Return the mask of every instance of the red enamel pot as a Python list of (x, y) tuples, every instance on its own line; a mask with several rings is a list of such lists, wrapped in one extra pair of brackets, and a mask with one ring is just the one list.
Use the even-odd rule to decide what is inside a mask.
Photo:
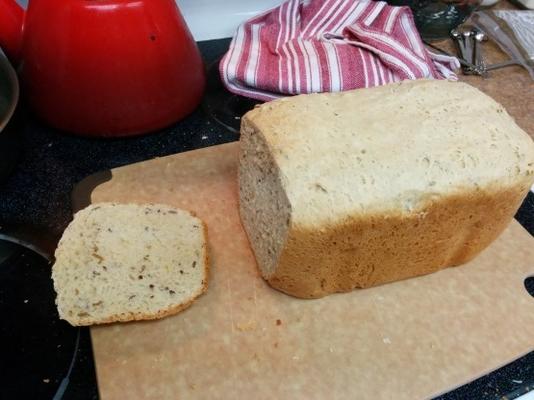
[(0, 0), (0, 45), (18, 68), (25, 97), (34, 111), (47, 123), (62, 130), (86, 136), (117, 137), (146, 133), (169, 125), (193, 111), (200, 102), (205, 84), (204, 66), (199, 51), (174, 0), (31, 0), (26, 12), (13, 0)]

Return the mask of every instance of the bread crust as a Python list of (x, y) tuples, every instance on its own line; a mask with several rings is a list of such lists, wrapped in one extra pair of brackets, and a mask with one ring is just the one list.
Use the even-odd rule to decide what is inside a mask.
[(516, 212), (526, 194), (524, 186), (520, 185), (504, 189), (496, 185), (474, 192), (467, 190), (448, 196), (429, 200), (411, 213), (393, 213), (348, 219), (341, 224), (315, 229), (291, 225), (286, 244), (274, 274), (265, 279), (275, 289), (300, 298), (318, 298), (337, 292), (347, 292), (357, 288), (365, 288), (434, 272), (447, 267), (460, 265), (472, 259), (491, 243), (507, 226)]

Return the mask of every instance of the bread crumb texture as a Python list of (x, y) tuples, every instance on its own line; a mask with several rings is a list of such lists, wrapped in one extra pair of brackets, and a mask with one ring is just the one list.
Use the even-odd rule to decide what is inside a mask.
[(266, 103), (247, 113), (242, 122), (239, 176), (241, 217), (263, 276), (273, 287), (299, 297), (319, 297), (332, 293), (366, 287), (428, 273), (469, 260), (489, 244), (508, 224), (534, 181), (534, 143), (499, 104), (478, 90), (464, 83), (433, 80), (419, 80), (339, 93), (302, 95)]
[(186, 211), (159, 204), (136, 204), (96, 203), (78, 212), (63, 234), (55, 254), (56, 261), (52, 269), (52, 277), (57, 295), (56, 302), (60, 318), (66, 320), (73, 325), (87, 325), (123, 321), (151, 319), (159, 318), (176, 313), (190, 305), (192, 301), (207, 289), (208, 271), (206, 228), (202, 221)]

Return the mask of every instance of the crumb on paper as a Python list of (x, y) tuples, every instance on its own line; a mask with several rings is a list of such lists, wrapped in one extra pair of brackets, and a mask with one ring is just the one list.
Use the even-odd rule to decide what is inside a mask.
[(330, 353), (333, 353), (334, 351), (334, 350), (331, 346), (329, 349)]
[(196, 389), (196, 385), (192, 383), (190, 385), (189, 383), (189, 387), (191, 390), (195, 390)]
[(250, 320), (252, 321), (238, 323), (236, 324), (236, 328), (240, 331), (242, 332), (255, 330), (257, 326), (257, 325), (256, 321)]
[(276, 320), (276, 325), (279, 326), (282, 324), (282, 321), (279, 319)]
[(273, 344), (275, 348), (278, 348), (278, 342), (276, 342)]
[(299, 356), (296, 355), (291, 358), (296, 361), (299, 360)]
[(383, 337), (383, 342), (386, 344), (391, 344), (391, 340), (387, 337), (385, 337), (384, 339)]
[(44, 383), (49, 383), (50, 381), (50, 379), (46, 378), (42, 380)]

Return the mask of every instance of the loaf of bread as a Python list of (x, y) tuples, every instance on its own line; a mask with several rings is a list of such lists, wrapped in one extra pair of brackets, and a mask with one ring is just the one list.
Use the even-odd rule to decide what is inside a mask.
[(154, 319), (177, 313), (187, 307), (207, 289), (208, 273), (206, 230), (203, 222), (186, 211), (159, 204), (136, 205), (132, 204), (99, 203), (92, 205), (77, 213), (60, 240), (55, 256), (56, 260), (51, 272), (57, 297), (56, 302), (60, 318), (75, 326), (134, 320)]
[(240, 215), (262, 275), (272, 287), (301, 298), (315, 298), (417, 276), (464, 263), (473, 258), (499, 235), (511, 220), (534, 181), (534, 145), (529, 135), (518, 127), (501, 105), (468, 84), (433, 80), (419, 80), (341, 93), (302, 95), (266, 103), (247, 113), (242, 120), (239, 167)]

